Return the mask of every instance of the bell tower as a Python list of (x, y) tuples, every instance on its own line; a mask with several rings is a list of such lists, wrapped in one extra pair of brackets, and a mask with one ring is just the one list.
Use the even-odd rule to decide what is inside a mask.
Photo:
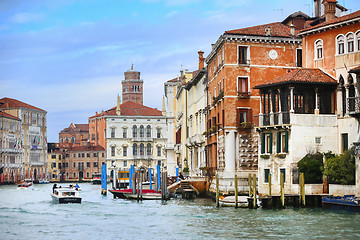
[(143, 81), (140, 77), (140, 72), (134, 70), (133, 65), (132, 63), (131, 69), (125, 72), (124, 73), (125, 78), (122, 82), (122, 102), (124, 103), (128, 101), (130, 101), (143, 105)]

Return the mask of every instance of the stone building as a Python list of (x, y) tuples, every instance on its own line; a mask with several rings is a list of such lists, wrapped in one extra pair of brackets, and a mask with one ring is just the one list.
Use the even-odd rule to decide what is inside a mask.
[(64, 151), (57, 148), (50, 149), (48, 146), (48, 171), (48, 175), (47, 177), (50, 182), (58, 182), (62, 181), (63, 171), (64, 170), (66, 165), (69, 165), (64, 162), (63, 161), (65, 156), (65, 152)]
[(36, 180), (37, 179), (44, 179), (47, 175), (47, 127), (46, 116), (47, 112), (41, 109), (15, 99), (7, 98), (2, 98), (0, 101), (0, 108), (2, 111), (21, 119), (21, 146), (24, 152), (22, 161), (23, 167), (23, 171), (21, 174), (24, 178)]
[(90, 146), (78, 146), (70, 147), (65, 154), (65, 158), (63, 160), (63, 165), (61, 172), (63, 172), (65, 177), (65, 181), (77, 182), (78, 181), (91, 181), (92, 176), (97, 173), (101, 173), (101, 167), (106, 161), (106, 152), (103, 147), (98, 145), (96, 146), (88, 145)]
[(69, 127), (62, 130), (59, 134), (59, 147), (64, 148), (68, 148), (70, 145), (75, 146), (84, 146), (88, 144), (89, 140), (89, 124), (75, 124), (71, 123)]
[(104, 115), (107, 127), (106, 132), (107, 155), (106, 159), (108, 170), (110, 175), (110, 168), (115, 166), (118, 169), (128, 170), (132, 164), (138, 168), (142, 167), (146, 169), (151, 168), (155, 168), (157, 164), (163, 167), (167, 167), (166, 154), (165, 148), (167, 141), (167, 135), (166, 118), (161, 111), (136, 103), (130, 101), (120, 104), (119, 100), (117, 106), (106, 111)]
[(24, 168), (23, 164), (24, 156), (24, 151), (22, 147), (21, 132), (21, 120), (17, 117), (13, 116), (2, 111), (0, 111), (0, 184), (9, 183), (13, 183), (20, 180), (24, 178)]

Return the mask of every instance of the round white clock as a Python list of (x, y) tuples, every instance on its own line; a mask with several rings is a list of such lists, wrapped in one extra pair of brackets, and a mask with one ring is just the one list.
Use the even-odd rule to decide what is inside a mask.
[(270, 58), (274, 60), (275, 59), (278, 57), (278, 54), (276, 50), (270, 50), (268, 55), (269, 55)]

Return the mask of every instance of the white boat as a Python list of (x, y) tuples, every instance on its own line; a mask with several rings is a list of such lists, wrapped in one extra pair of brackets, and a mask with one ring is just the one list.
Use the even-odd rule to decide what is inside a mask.
[(39, 184), (49, 184), (49, 181), (44, 179), (40, 179), (39, 182)]
[(93, 176), (91, 180), (92, 184), (101, 184), (101, 174), (93, 174)]
[(53, 202), (58, 203), (81, 203), (82, 198), (79, 196), (79, 192), (72, 188), (55, 188), (53, 193), (50, 194), (52, 198)]
[[(235, 196), (228, 196), (221, 199), (219, 199), (219, 202), (220, 206), (229, 207), (235, 207)], [(238, 207), (248, 208), (248, 196), (238, 196)]]

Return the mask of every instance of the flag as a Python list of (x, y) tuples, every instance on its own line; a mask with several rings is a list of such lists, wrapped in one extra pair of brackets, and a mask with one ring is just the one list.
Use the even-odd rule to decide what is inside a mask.
[(14, 148), (18, 147), (17, 146), (17, 141), (15, 140)]
[(22, 148), (21, 147), (21, 143), (19, 139), (17, 145), (18, 149)]

